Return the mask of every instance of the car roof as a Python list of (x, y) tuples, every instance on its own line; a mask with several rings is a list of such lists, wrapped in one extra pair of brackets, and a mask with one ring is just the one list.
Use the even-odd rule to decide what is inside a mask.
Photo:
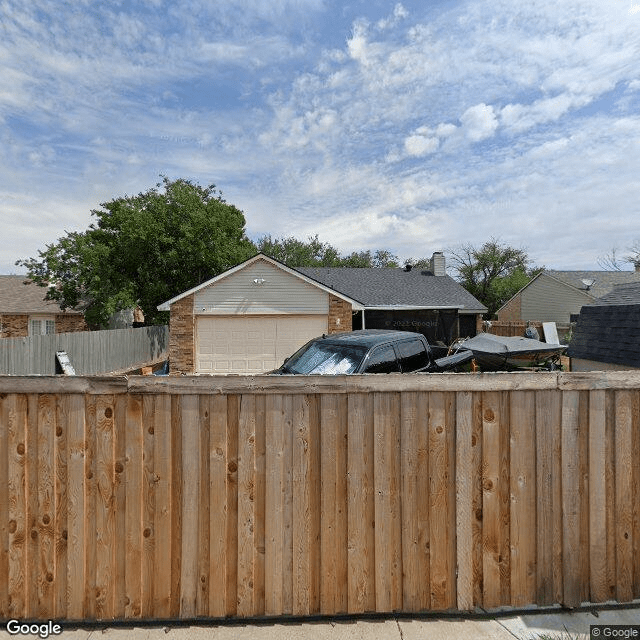
[(341, 344), (352, 344), (370, 347), (378, 344), (408, 339), (423, 338), (422, 334), (412, 332), (396, 330), (387, 330), (365, 329), (348, 332), (326, 335), (319, 339), (327, 342)]

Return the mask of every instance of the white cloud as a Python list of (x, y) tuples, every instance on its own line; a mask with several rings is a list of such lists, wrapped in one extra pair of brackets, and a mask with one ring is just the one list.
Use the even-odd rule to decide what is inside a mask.
[(439, 142), (438, 138), (419, 135), (412, 135), (405, 139), (404, 146), (407, 153), (411, 156), (421, 157), (430, 154), (437, 150), (439, 146)]
[(499, 125), (492, 106), (482, 103), (467, 109), (460, 118), (465, 134), (471, 141), (478, 142), (486, 139), (492, 136)]

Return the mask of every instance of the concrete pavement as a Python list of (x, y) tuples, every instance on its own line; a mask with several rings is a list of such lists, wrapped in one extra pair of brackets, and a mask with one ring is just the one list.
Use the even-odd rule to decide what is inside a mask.
[[(589, 639), (590, 625), (637, 625), (638, 636), (628, 636), (640, 638), (640, 600), (624, 607), (590, 607), (569, 612), (559, 609), (547, 609), (543, 611), (507, 611), (467, 616), (427, 616), (419, 618), (402, 617), (383, 619), (342, 619), (299, 622), (264, 622), (216, 624), (170, 625), (161, 623), (143, 626), (99, 625), (64, 629), (60, 635), (48, 637), (75, 640), (206, 640), (455, 640), (459, 639), (482, 640), (549, 640), (556, 637), (565, 640)], [(0, 630), (0, 639), (38, 638), (37, 634), (11, 634), (4, 623)]]

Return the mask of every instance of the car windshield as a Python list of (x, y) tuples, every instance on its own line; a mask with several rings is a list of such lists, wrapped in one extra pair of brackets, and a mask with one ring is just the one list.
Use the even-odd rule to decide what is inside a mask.
[(286, 372), (297, 374), (350, 374), (354, 372), (361, 362), (366, 352), (366, 347), (350, 345), (341, 345), (322, 342), (312, 342), (297, 352), (283, 365)]

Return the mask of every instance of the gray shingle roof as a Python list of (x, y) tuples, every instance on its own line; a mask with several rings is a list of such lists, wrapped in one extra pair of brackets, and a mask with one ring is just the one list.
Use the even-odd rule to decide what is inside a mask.
[[(599, 298), (611, 292), (615, 285), (636, 282), (640, 282), (640, 271), (573, 271), (545, 270), (545, 273), (565, 283), (583, 291), (596, 298)], [(590, 280), (594, 282), (588, 289), (582, 280)]]
[(603, 306), (604, 305), (640, 305), (640, 282), (634, 282), (636, 283), (620, 284), (615, 286), (611, 292), (598, 299), (593, 305)]
[(593, 361), (633, 367), (640, 367), (640, 300), (637, 296), (635, 303), (605, 304), (599, 303), (586, 305), (582, 307), (567, 353), (570, 357)]
[(299, 267), (294, 270), (368, 307), (385, 306), (415, 306), (427, 308), (453, 307), (470, 312), (482, 313), (487, 309), (459, 284), (449, 276), (434, 276), (429, 273), (417, 270), (405, 271), (399, 268), (323, 268)]
[[(62, 312), (57, 302), (45, 300), (46, 289), (31, 282), (26, 276), (14, 275), (0, 275), (0, 314), (30, 314), (35, 313), (58, 314)], [(68, 309), (67, 313), (78, 313)]]

